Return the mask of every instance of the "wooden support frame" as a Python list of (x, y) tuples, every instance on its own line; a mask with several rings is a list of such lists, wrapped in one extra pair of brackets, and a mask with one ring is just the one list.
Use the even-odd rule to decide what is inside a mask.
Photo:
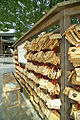
[[(17, 91), (18, 97), (18, 104), (10, 106), (9, 108), (8, 103), (8, 91), (4, 92), (6, 93), (6, 102), (8, 115), (8, 120), (9, 120), (9, 109), (11, 109), (15, 107), (19, 107), (19, 115), (21, 115), (21, 110), (20, 97), (20, 90), (15, 90), (13, 91)], [(9, 90), (9, 92), (10, 92), (10, 91)]]
[[(32, 37), (36, 36), (37, 35), (48, 28), (52, 27), (50, 26), (57, 24), (55, 23), (59, 23), (60, 27), (60, 32), (61, 34), (65, 32), (68, 27), (70, 27), (71, 23), (71, 19), (75, 17), (76, 17), (80, 18), (80, 0), (70, 0), (72, 1), (68, 1), (57, 4), (54, 8), (39, 21), (27, 32), (16, 42), (15, 42), (13, 46), (15, 47), (13, 48), (16, 48), (21, 44), (27, 40), (32, 39)], [(70, 99), (63, 94), (63, 91), (65, 87), (70, 85), (70, 83), (71, 82), (67, 81), (67, 77), (69, 72), (73, 67), (70, 63), (68, 59), (68, 49), (70, 46), (70, 45), (67, 40), (66, 40), (64, 36), (63, 37), (61, 41), (60, 39), (60, 43), (61, 59), (61, 67), (63, 71), (62, 73), (61, 80), (61, 92), (60, 97), (62, 102), (61, 111), (60, 110), (61, 114), (61, 120), (70, 120)]]

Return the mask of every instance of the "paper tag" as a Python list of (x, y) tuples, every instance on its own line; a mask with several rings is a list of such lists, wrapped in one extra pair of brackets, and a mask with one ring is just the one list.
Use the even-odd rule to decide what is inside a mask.
[(60, 99), (56, 99), (52, 100), (47, 99), (47, 104), (48, 108), (56, 109), (60, 109), (61, 104), (61, 100)]

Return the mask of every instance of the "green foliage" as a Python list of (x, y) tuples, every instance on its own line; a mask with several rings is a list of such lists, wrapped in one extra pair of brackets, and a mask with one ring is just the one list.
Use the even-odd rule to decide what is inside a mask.
[(72, 18), (71, 23), (74, 24), (78, 24), (79, 23), (79, 19), (77, 18)]
[(16, 34), (14, 34), (18, 37), (17, 38), (21, 37), (22, 33), (24, 33), (28, 30), (43, 16), (57, 3), (62, 1), (64, 0), (0, 0), (0, 30), (7, 31), (10, 29), (14, 29), (16, 30)]

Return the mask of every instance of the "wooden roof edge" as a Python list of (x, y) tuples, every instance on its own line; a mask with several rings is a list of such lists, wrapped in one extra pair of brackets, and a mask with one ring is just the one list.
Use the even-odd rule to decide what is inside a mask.
[(10, 36), (14, 37), (14, 33), (0, 33), (0, 36)]
[[(44, 21), (45, 21), (46, 18), (52, 14), (54, 14), (59, 11), (59, 12), (65, 9), (71, 5), (77, 4), (77, 6), (79, 2), (80, 4), (80, 0), (71, 0), (67, 1), (58, 3), (45, 15), (30, 29), (18, 40), (13, 44), (13, 47), (17, 46), (15, 47), (17, 47), (19, 42), (23, 43), (24, 42), (23, 39), (24, 37), (31, 33), (31, 31), (33, 31), (35, 27), (36, 27)], [(25, 40), (26, 42), (26, 39)]]
[(13, 40), (5, 39), (0, 39), (2, 42), (15, 42), (15, 40), (11, 39)]

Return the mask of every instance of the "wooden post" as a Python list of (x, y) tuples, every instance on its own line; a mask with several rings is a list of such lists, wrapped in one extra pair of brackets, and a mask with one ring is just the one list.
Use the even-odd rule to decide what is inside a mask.
[(19, 110), (19, 115), (21, 115), (21, 109), (20, 98), (20, 90), (18, 90), (18, 98)]
[(1, 37), (1, 53), (3, 56), (3, 47), (2, 36)]
[[(60, 46), (61, 58), (61, 66), (62, 70), (61, 83), (61, 92), (60, 96), (62, 104), (60, 112), (61, 112), (61, 120), (65, 120), (65, 106), (64, 105), (65, 101), (64, 97), (65, 97), (63, 93), (62, 93), (64, 89), (65, 84), (64, 80), (65, 76), (65, 61), (64, 63), (65, 59), (65, 48), (64, 44), (65, 44), (64, 38), (62, 38), (60, 42)], [(60, 22), (60, 31), (62, 34), (64, 30), (63, 25), (64, 25), (63, 21), (63, 17), (62, 17), (59, 22)]]
[(6, 91), (6, 98), (7, 108), (8, 116), (8, 120), (9, 120), (9, 112), (8, 101), (8, 93)]
[(2, 44), (3, 46), (2, 41), (2, 35), (0, 38), (0, 54), (2, 57), (3, 51), (3, 47)]
[[(62, 94), (64, 93), (62, 93), (66, 86), (69, 86), (71, 84), (67, 81), (67, 77), (71, 68), (71, 65), (68, 59), (68, 49), (70, 46), (70, 45), (67, 40), (66, 40), (64, 36), (63, 37), (61, 41), (60, 47), (61, 51), (61, 65), (63, 72), (62, 71), (61, 84), (61, 99), (62, 101), (61, 114), (62, 112), (61, 116), (61, 120), (69, 120), (70, 118), (70, 99), (64, 95)], [(63, 18), (60, 19), (60, 32), (63, 33), (65, 32), (68, 27), (70, 27), (71, 23), (71, 20), (69, 15), (65, 15), (65, 11), (64, 10), (64, 14)]]

